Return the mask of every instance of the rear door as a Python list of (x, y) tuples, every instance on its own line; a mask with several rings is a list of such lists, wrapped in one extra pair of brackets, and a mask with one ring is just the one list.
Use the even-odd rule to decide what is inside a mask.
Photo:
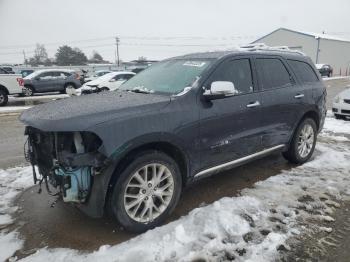
[(258, 56), (255, 60), (261, 97), (262, 126), (263, 130), (262, 145), (265, 148), (288, 143), (296, 123), (298, 121), (302, 106), (305, 102), (305, 96), (306, 98), (304, 87), (298, 83), (293, 73), (284, 59), (278, 56)]
[(59, 72), (58, 70), (56, 80), (56, 91), (63, 91), (66, 83), (67, 82), (67, 78), (71, 76), (71, 74), (66, 72), (61, 72), (63, 71)]
[(201, 158), (201, 168), (204, 169), (228, 162), (256, 152), (261, 150), (261, 115), (259, 106), (260, 102), (259, 94), (256, 89), (256, 83), (252, 68), (252, 60), (248, 57), (230, 58), (221, 63), (205, 83), (205, 88), (210, 88), (211, 83), (215, 81), (229, 81), (233, 83), (238, 93), (237, 95), (220, 99), (209, 101), (201, 101), (200, 118), (200, 136)]

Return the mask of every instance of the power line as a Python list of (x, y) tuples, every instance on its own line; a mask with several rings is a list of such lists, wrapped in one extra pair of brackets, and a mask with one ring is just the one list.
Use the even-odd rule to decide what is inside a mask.
[[(259, 36), (248, 35), (246, 36), (190, 36), (168, 36), (164, 37), (150, 36), (120, 36), (120, 38), (125, 39), (131, 39), (144, 41), (157, 40), (171, 41), (176, 40), (186, 41), (201, 40), (224, 41), (230, 41), (234, 40), (247, 39), (258, 38)], [(116, 38), (108, 35), (107, 37), (95, 38), (77, 40), (61, 42), (54, 42), (42, 43), (46, 46), (56, 45), (73, 44), (89, 42), (96, 42), (108, 40), (114, 41), (112, 40)], [(31, 44), (15, 45), (6, 45), (0, 46), (0, 49), (10, 49), (25, 48), (36, 47), (36, 42)]]

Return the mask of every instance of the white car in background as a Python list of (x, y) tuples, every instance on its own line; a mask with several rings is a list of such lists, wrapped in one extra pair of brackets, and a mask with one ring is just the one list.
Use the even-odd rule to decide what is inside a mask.
[(75, 89), (67, 90), (67, 94), (71, 96), (78, 96), (83, 94), (87, 94), (96, 93), (104, 91), (113, 91), (119, 88), (120, 85), (131, 78), (136, 74), (132, 72), (123, 71), (121, 72), (112, 72), (104, 75), (96, 79), (84, 84), (81, 88), (77, 89)]
[(336, 96), (333, 102), (333, 106), (332, 110), (334, 115), (337, 119), (343, 119), (350, 118), (350, 89), (347, 89), (345, 90)]
[(105, 70), (100, 70), (96, 71), (93, 75), (87, 76), (89, 77), (84, 78), (84, 82), (86, 83), (90, 81), (92, 81), (104, 75), (112, 72), (113, 71)]

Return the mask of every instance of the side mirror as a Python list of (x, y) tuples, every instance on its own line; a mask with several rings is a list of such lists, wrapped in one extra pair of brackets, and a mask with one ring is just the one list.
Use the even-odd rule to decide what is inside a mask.
[(33, 78), (38, 81), (41, 80), (41, 79), (42, 78), (38, 77)]
[(238, 93), (236, 89), (235, 88), (233, 83), (228, 81), (214, 81), (216, 82), (212, 82), (210, 89), (205, 90), (204, 94), (203, 94), (205, 98), (206, 98), (209, 100), (219, 99), (227, 97), (232, 96)]

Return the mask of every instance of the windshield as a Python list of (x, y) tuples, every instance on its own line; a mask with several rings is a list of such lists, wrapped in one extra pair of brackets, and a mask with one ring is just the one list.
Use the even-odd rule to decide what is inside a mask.
[(153, 93), (178, 94), (186, 87), (192, 86), (192, 85), (201, 74), (208, 66), (212, 60), (174, 59), (157, 63), (136, 75), (126, 82), (120, 87), (121, 90), (140, 91), (147, 93)]

